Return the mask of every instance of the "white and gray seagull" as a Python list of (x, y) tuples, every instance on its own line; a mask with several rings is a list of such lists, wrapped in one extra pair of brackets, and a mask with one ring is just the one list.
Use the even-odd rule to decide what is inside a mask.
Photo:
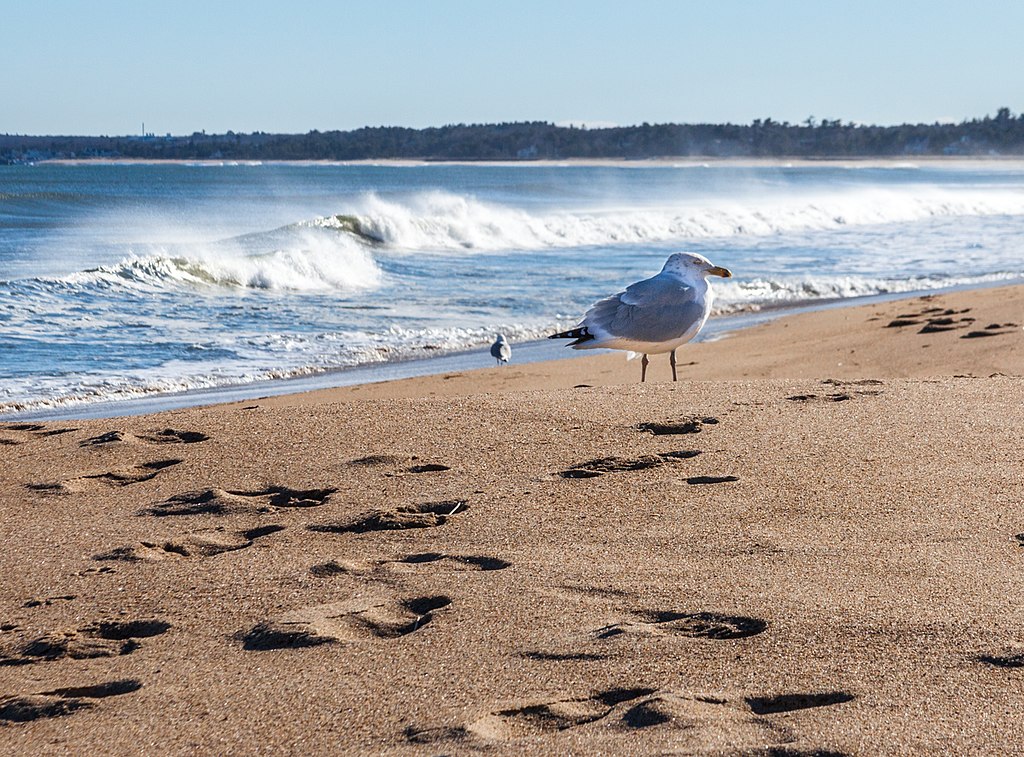
[(676, 349), (696, 336), (706, 321), (711, 309), (713, 296), (707, 277), (711, 275), (728, 278), (733, 276), (728, 269), (714, 265), (703, 255), (681, 252), (670, 255), (659, 275), (631, 284), (623, 291), (598, 301), (589, 309), (576, 327), (548, 337), (574, 339), (568, 346), (578, 349), (604, 348), (625, 350), (642, 355), (642, 383), (646, 378), (649, 354), (670, 353), (673, 381), (677, 381), (676, 366)]
[(512, 350), (510, 345), (503, 334), (498, 334), (495, 342), (491, 346), (490, 351), (490, 355), (496, 359), (499, 366), (504, 363), (508, 363), (511, 357)]

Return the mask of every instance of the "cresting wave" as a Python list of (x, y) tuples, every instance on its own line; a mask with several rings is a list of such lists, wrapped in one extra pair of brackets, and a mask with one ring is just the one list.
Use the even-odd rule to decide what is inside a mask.
[(909, 187), (882, 189), (838, 189), (806, 195), (784, 191), (777, 198), (764, 192), (744, 199), (724, 198), (708, 202), (683, 201), (669, 207), (598, 208), (535, 214), (522, 209), (482, 202), (470, 197), (441, 192), (425, 192), (399, 203), (369, 195), (350, 213), (314, 219), (309, 225), (340, 230), (368, 244), (382, 246), (394, 251), (491, 251), (640, 244), (700, 238), (771, 235), (780, 233), (909, 222), (938, 217), (1024, 215), (1024, 192), (1008, 189)]
[(243, 243), (253, 244), (251, 237), (204, 245), (191, 245), (174, 248), (145, 246), (117, 264), (95, 268), (62, 277), (59, 281), (61, 285), (160, 289), (184, 285), (297, 291), (373, 289), (379, 283), (382, 275), (370, 250), (357, 240), (338, 234), (326, 234), (310, 228), (291, 227), (286, 234), (272, 233), (278, 243), (283, 235), (287, 238), (274, 249), (251, 252)]
[(375, 256), (382, 254), (439, 253), (467, 253), (663, 244), (716, 237), (758, 236), (869, 225), (895, 224), (931, 218), (1024, 215), (1024, 192), (1005, 189), (900, 189), (849, 190), (804, 197), (790, 193), (778, 199), (760, 197), (746, 201), (730, 199), (671, 207), (610, 208), (536, 213), (444, 192), (422, 192), (399, 202), (368, 195), (355, 205), (353, 212), (298, 222), (286, 227), (204, 245), (155, 246), (143, 244), (121, 262), (61, 277), (59, 285), (161, 289), (166, 287), (195, 286), (304, 291), (373, 289), (384, 277)]

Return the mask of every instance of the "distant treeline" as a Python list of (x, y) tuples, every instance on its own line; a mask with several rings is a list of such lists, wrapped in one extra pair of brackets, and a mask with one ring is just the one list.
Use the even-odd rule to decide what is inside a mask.
[(761, 118), (750, 124), (647, 124), (607, 128), (565, 127), (543, 122), (459, 125), (419, 129), (396, 127), (367, 127), (349, 131), (314, 131), (304, 134), (233, 133), (214, 135), (199, 131), (189, 136), (0, 136), (0, 162), (13, 163), (65, 158), (105, 158), (213, 160), (329, 160), (342, 161), (368, 159), (467, 160), (521, 160), (587, 158), (640, 159), (664, 157), (864, 157), (1024, 155), (1024, 114), (1015, 117), (1009, 108), (1000, 108), (995, 115), (961, 122), (888, 126), (860, 125), (810, 118), (798, 125)]

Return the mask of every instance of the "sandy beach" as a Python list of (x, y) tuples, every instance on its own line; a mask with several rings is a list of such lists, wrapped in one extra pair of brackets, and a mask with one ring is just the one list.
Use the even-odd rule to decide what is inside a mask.
[(747, 755), (1004, 754), (1019, 752), (1024, 711), (1024, 485), (1024, 286), (949, 293), (796, 315), (679, 351), (681, 381), (672, 384), (666, 355), (653, 357), (647, 383), (639, 384), (640, 365), (617, 354), (441, 375), (127, 418), (0, 425), (0, 571), (0, 752), (7, 754), (680, 754)]

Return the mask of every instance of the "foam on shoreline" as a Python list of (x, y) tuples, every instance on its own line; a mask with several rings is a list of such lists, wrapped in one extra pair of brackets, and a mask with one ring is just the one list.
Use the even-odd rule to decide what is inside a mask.
[[(66, 420), (140, 415), (177, 409), (304, 393), (327, 389), (435, 376), (490, 367), (491, 362), (485, 347), (428, 357), (370, 364), (239, 384), (199, 388), (176, 392), (158, 392), (115, 400), (75, 401), (0, 413), (0, 422)], [(921, 290), (801, 303), (781, 303), (754, 310), (712, 317), (694, 343), (714, 341), (779, 318), (806, 313), (939, 295), (945, 292), (967, 292), (1011, 285), (1014, 282), (996, 281), (987, 284), (953, 287), (940, 290)], [(515, 344), (514, 365), (579, 358), (615, 352), (607, 350), (578, 351), (566, 348), (564, 343), (542, 339)]]

